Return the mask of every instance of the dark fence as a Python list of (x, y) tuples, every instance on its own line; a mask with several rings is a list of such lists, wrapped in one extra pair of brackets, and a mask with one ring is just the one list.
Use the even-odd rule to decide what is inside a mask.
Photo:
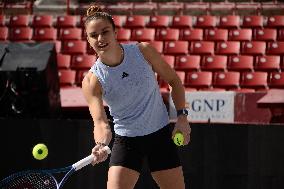
[[(192, 140), (191, 144), (180, 149), (180, 154), (184, 169), (186, 184), (186, 188), (193, 189), (260, 189), (278, 189), (284, 187), (284, 125), (209, 124), (192, 124)], [(94, 144), (93, 137), (93, 126), (91, 120), (49, 120), (43, 119), (39, 120), (35, 119), (0, 119), (0, 143), (2, 166), (1, 164), (0, 179), (14, 172), (26, 169), (53, 168), (66, 166), (73, 163), (89, 154)], [(108, 161), (99, 165), (93, 167), (89, 166), (75, 174), (68, 182), (65, 187), (71, 189), (99, 189), (106, 188)], [(31, 151), (33, 146), (41, 142), (46, 143), (49, 149), (49, 154), (47, 158), (41, 161), (33, 159)], [(144, 170), (135, 188), (138, 189), (145, 189), (158, 188), (154, 183), (145, 164)]]

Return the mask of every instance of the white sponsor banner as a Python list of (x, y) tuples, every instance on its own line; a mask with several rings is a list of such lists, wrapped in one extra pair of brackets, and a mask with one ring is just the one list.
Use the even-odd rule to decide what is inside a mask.
[[(197, 122), (199, 121), (204, 122), (210, 121), (211, 122), (223, 122), (230, 123), (234, 122), (234, 102), (235, 92), (231, 91), (221, 92), (215, 92), (200, 91), (196, 92), (186, 92), (185, 97), (186, 95), (186, 102), (188, 106), (189, 113), (188, 117), (190, 121)], [(170, 98), (169, 111), (170, 115), (170, 119), (176, 119), (176, 112), (171, 96)]]

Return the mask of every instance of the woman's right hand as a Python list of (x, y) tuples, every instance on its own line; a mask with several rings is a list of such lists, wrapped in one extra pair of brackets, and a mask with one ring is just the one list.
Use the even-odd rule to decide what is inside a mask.
[(98, 163), (102, 162), (106, 160), (108, 156), (107, 150), (103, 148), (105, 147), (104, 146), (100, 144), (98, 144), (92, 149), (92, 153), (95, 157), (92, 163), (92, 165), (94, 165)]

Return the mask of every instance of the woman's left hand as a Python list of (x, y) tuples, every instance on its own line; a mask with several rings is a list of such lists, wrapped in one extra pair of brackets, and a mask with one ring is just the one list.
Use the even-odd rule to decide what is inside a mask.
[(185, 145), (189, 144), (190, 140), (191, 126), (190, 128), (189, 122), (186, 115), (180, 115), (182, 116), (178, 116), (175, 126), (175, 127), (172, 133), (172, 138), (174, 138), (174, 137), (177, 132), (181, 132), (183, 134), (184, 138), (184, 145)]

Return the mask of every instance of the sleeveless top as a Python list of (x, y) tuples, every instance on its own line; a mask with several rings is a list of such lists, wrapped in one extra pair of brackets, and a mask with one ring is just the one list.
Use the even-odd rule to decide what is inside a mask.
[(124, 51), (124, 58), (120, 65), (112, 67), (106, 65), (98, 58), (95, 64), (91, 67), (90, 71), (97, 77), (102, 87), (103, 93), (103, 99), (109, 107), (110, 114), (113, 118), (115, 133), (121, 136), (126, 136), (131, 137), (147, 135), (156, 131), (167, 125), (169, 122), (169, 118), (167, 110), (162, 98), (155, 74), (147, 61), (146, 61), (137, 44), (121, 44)]

